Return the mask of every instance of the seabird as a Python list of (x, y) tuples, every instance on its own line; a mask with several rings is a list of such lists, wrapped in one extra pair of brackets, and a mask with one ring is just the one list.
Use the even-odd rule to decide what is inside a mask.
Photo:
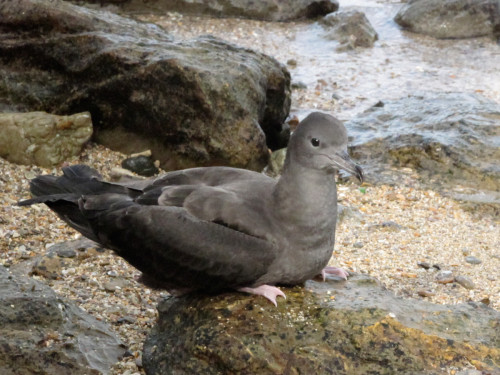
[(337, 216), (337, 196), (335, 175), (340, 168), (363, 180), (362, 169), (352, 161), (347, 152), (347, 133), (343, 124), (334, 117), (323, 113), (313, 112), (300, 123), (290, 139), (283, 171), (278, 180), (253, 171), (227, 167), (204, 167), (169, 172), (155, 178), (122, 183), (105, 182), (97, 171), (85, 165), (76, 165), (63, 168), (63, 176), (44, 175), (34, 178), (29, 185), (33, 198), (19, 202), (21, 206), (44, 203), (69, 225), (87, 237), (114, 251), (143, 273), (142, 280), (146, 285), (163, 288), (175, 295), (196, 291), (211, 293), (235, 290), (264, 296), (276, 305), (276, 296), (286, 296), (276, 285), (295, 285), (319, 275), (332, 274), (346, 279), (348, 273), (341, 268), (327, 267), (333, 251)]

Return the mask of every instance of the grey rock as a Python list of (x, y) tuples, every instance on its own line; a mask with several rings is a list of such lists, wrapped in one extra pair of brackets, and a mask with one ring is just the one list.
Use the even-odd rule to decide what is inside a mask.
[[(207, 0), (179, 0), (175, 1), (165, 0), (153, 0), (149, 1), (137, 0), (131, 0), (123, 3), (124, 4), (120, 7), (126, 11), (137, 12), (149, 12), (153, 11), (160, 12), (172, 11), (184, 14), (207, 15), (218, 17), (233, 17), (255, 19), (271, 21), (287, 21), (305, 18), (313, 18), (321, 16), (337, 10), (339, 6), (338, 0)], [(100, 0), (92, 0), (96, 2), (103, 2)]]
[(364, 247), (364, 243), (362, 242), (355, 242), (353, 245), (354, 248), (362, 248)]
[(466, 262), (471, 264), (475, 264), (476, 265), (482, 263), (482, 260), (474, 256), (466, 256), (465, 259)]
[(64, 375), (105, 374), (109, 372), (111, 367), (126, 352), (119, 340), (104, 323), (100, 322), (72, 304), (60, 298), (47, 286), (30, 278), (15, 276), (9, 273), (5, 268), (0, 266), (0, 374), (5, 375), (16, 374)]
[(414, 32), (429, 35), (436, 38), (467, 38), (498, 34), (500, 26), (500, 3), (496, 0), (410, 0), (407, 4), (403, 6), (395, 17), (395, 21), (404, 28)]
[(448, 373), (444, 367), (464, 369), (472, 362), (485, 371), (497, 371), (500, 357), (500, 339), (498, 334), (500, 312), (480, 304), (440, 305), (421, 300), (399, 298), (368, 277), (357, 275), (344, 282), (307, 282), (305, 286), (286, 290), (287, 300), (280, 301), (277, 308), (257, 298), (232, 293), (216, 296), (187, 296), (179, 298), (168, 298), (159, 304), (159, 321), (146, 339), (142, 361), (147, 374), (286, 374), (443, 374)]
[(64, 258), (73, 258), (77, 256), (77, 252), (73, 249), (69, 248), (59, 248), (56, 253), (59, 257)]
[(273, 149), (286, 146), (280, 136), (290, 105), (290, 75), (284, 66), (271, 57), (207, 36), (180, 42), (175, 41), (167, 32), (155, 25), (138, 22), (112, 13), (80, 7), (64, 1), (40, 0), (22, 0), (13, 2), (0, 2), (0, 74), (3, 78), (0, 84), (0, 109), (27, 111), (42, 109), (54, 113), (63, 114), (89, 110), (94, 122), (94, 140), (128, 154), (150, 148), (155, 159), (160, 160), (164, 169), (180, 169), (193, 166), (223, 164), (260, 170), (266, 165), (269, 157), (268, 146)]
[(467, 289), (474, 289), (475, 287), (475, 285), (473, 281), (469, 278), (465, 276), (459, 275), (458, 274), (455, 278), (455, 282)]
[(45, 167), (55, 166), (75, 156), (79, 155), (85, 143), (90, 140), (93, 130), (90, 112), (80, 113), (68, 116), (59, 116), (43, 112), (30, 112), (28, 113), (0, 113), (0, 156), (13, 163), (29, 165), (33, 164)]
[[(386, 100), (384, 107), (372, 107), (346, 124), (352, 139), (351, 154), (363, 165), (368, 181), (392, 183), (399, 182), (400, 174), (396, 175), (387, 174), (393, 166), (410, 167), (417, 171), (423, 184), (433, 188), (450, 191), (458, 185), (477, 190), (485, 190), (498, 193), (498, 202), (500, 202), (500, 135), (500, 105), (477, 94), (463, 93), (444, 93), (422, 92), (397, 100)], [(459, 197), (467, 200), (466, 196)]]
[(357, 11), (343, 11), (341, 12), (331, 13), (324, 17), (320, 22), (327, 30), (323, 35), (326, 39), (337, 40), (341, 45), (337, 48), (341, 50), (352, 49), (358, 47), (372, 47), (378, 38), (378, 35), (368, 20), (363, 12)]
[(142, 176), (150, 177), (158, 173), (159, 169), (155, 166), (154, 162), (151, 158), (146, 156), (141, 155), (139, 156), (131, 157), (126, 159), (122, 161), (121, 165), (122, 167)]

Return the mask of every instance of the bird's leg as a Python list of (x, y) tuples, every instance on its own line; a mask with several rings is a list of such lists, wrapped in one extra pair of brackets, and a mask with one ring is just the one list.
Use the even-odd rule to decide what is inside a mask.
[(277, 303), (276, 299), (279, 295), (286, 299), (286, 295), (278, 288), (273, 286), (267, 285), (261, 285), (255, 288), (245, 287), (236, 289), (241, 292), (245, 292), (251, 294), (264, 296), (266, 298), (270, 301), (277, 307)]
[(326, 280), (326, 276), (328, 275), (332, 275), (340, 277), (346, 280), (349, 275), (349, 273), (345, 270), (344, 269), (335, 267), (327, 266), (321, 272), (321, 276), (324, 282)]

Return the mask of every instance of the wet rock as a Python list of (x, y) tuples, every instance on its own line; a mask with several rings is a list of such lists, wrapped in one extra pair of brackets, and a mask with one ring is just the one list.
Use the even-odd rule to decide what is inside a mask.
[(327, 30), (323, 36), (327, 39), (336, 40), (341, 44), (336, 50), (344, 50), (353, 49), (357, 47), (372, 47), (374, 43), (378, 38), (378, 35), (368, 20), (363, 12), (357, 11), (343, 11), (341, 12), (331, 13), (323, 18), (320, 22)]
[[(393, 183), (399, 182), (400, 174), (395, 175), (387, 174), (393, 166), (410, 167), (417, 170), (424, 185), (449, 191), (459, 186), (469, 187), (476, 190), (495, 192), (500, 203), (500, 120), (500, 105), (477, 94), (463, 93), (438, 93), (425, 92), (393, 101), (387, 100), (383, 107), (372, 107), (346, 124), (352, 137), (352, 146), (351, 153), (363, 167), (369, 181)], [(460, 199), (467, 199), (467, 195), (461, 194)]]
[(500, 27), (500, 3), (496, 0), (411, 0), (400, 9), (394, 20), (403, 27), (414, 32), (428, 35), (437, 38), (468, 38), (498, 34)]
[(472, 264), (476, 265), (482, 263), (481, 259), (478, 258), (474, 256), (466, 256), (465, 259), (466, 262)]
[(159, 320), (144, 343), (143, 364), (147, 374), (244, 374), (346, 374), (357, 373), (390, 374), (445, 373), (436, 370), (447, 366), (463, 368), (472, 363), (484, 370), (496, 370), (500, 355), (500, 343), (498, 339), (500, 312), (480, 304), (438, 305), (421, 300), (397, 298), (372, 279), (358, 275), (345, 282), (307, 282), (305, 286), (286, 290), (287, 300), (279, 300), (277, 308), (261, 297), (232, 293), (215, 296), (202, 296), (196, 295), (167, 299), (159, 304)]
[(122, 167), (135, 173), (142, 176), (150, 177), (158, 173), (159, 173), (159, 169), (155, 165), (154, 161), (149, 157), (141, 155), (139, 156), (131, 157), (126, 159), (122, 161), (121, 165)]
[(65, 375), (104, 374), (109, 373), (112, 365), (118, 361), (125, 351), (119, 340), (107, 326), (72, 304), (60, 298), (48, 287), (30, 278), (15, 276), (0, 266), (0, 374), (32, 374), (49, 375), (58, 374)]
[(33, 164), (45, 167), (56, 166), (69, 159), (80, 154), (83, 146), (91, 138), (93, 130), (90, 113), (86, 112), (67, 116), (59, 116), (43, 112), (30, 112), (26, 113), (0, 113), (0, 156), (13, 163), (29, 165)]
[(473, 289), (475, 288), (475, 284), (474, 283), (472, 280), (465, 276), (459, 275), (458, 274), (455, 278), (455, 282), (467, 289)]
[(138, 22), (112, 13), (79, 7), (65, 1), (41, 0), (21, 0), (13, 2), (0, 2), (0, 64), (1, 86), (0, 109), (26, 111), (42, 109), (58, 114), (73, 113), (88, 109), (94, 122), (95, 140), (113, 149), (129, 154), (151, 148), (154, 158), (160, 160), (164, 169), (179, 169), (193, 166), (223, 164), (260, 170), (266, 165), (269, 157), (268, 148), (277, 149), (285, 146), (280, 136), (290, 105), (290, 75), (284, 66), (271, 57), (240, 47), (210, 36), (204, 36), (188, 41), (175, 41), (166, 31), (155, 25)]
[(446, 284), (451, 283), (455, 281), (455, 278), (452, 272), (453, 271), (443, 270), (441, 271), (439, 271), (436, 275), (436, 282), (442, 284)]
[[(179, 0), (175, 1), (165, 0), (153, 0), (149, 1), (137, 0), (129, 0), (120, 7), (126, 11), (137, 12), (149, 12), (154, 11), (161, 12), (172, 11), (184, 14), (207, 15), (218, 17), (234, 17), (274, 21), (287, 21), (304, 18), (313, 18), (328, 14), (337, 10), (339, 5), (337, 0), (222, 0)], [(93, 0), (96, 2), (102, 2), (102, 0)]]

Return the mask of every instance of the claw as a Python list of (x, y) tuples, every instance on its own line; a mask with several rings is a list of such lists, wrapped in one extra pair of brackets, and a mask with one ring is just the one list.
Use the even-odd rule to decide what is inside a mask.
[(249, 294), (260, 295), (266, 298), (271, 302), (277, 307), (277, 303), (276, 299), (279, 295), (286, 299), (286, 295), (278, 288), (273, 286), (267, 285), (261, 285), (254, 288), (247, 287), (239, 288), (238, 291), (249, 293)]
[(327, 266), (321, 271), (321, 275), (324, 282), (325, 281), (327, 275), (332, 275), (340, 277), (346, 280), (349, 275), (348, 271), (344, 270), (345, 269), (335, 267)]

